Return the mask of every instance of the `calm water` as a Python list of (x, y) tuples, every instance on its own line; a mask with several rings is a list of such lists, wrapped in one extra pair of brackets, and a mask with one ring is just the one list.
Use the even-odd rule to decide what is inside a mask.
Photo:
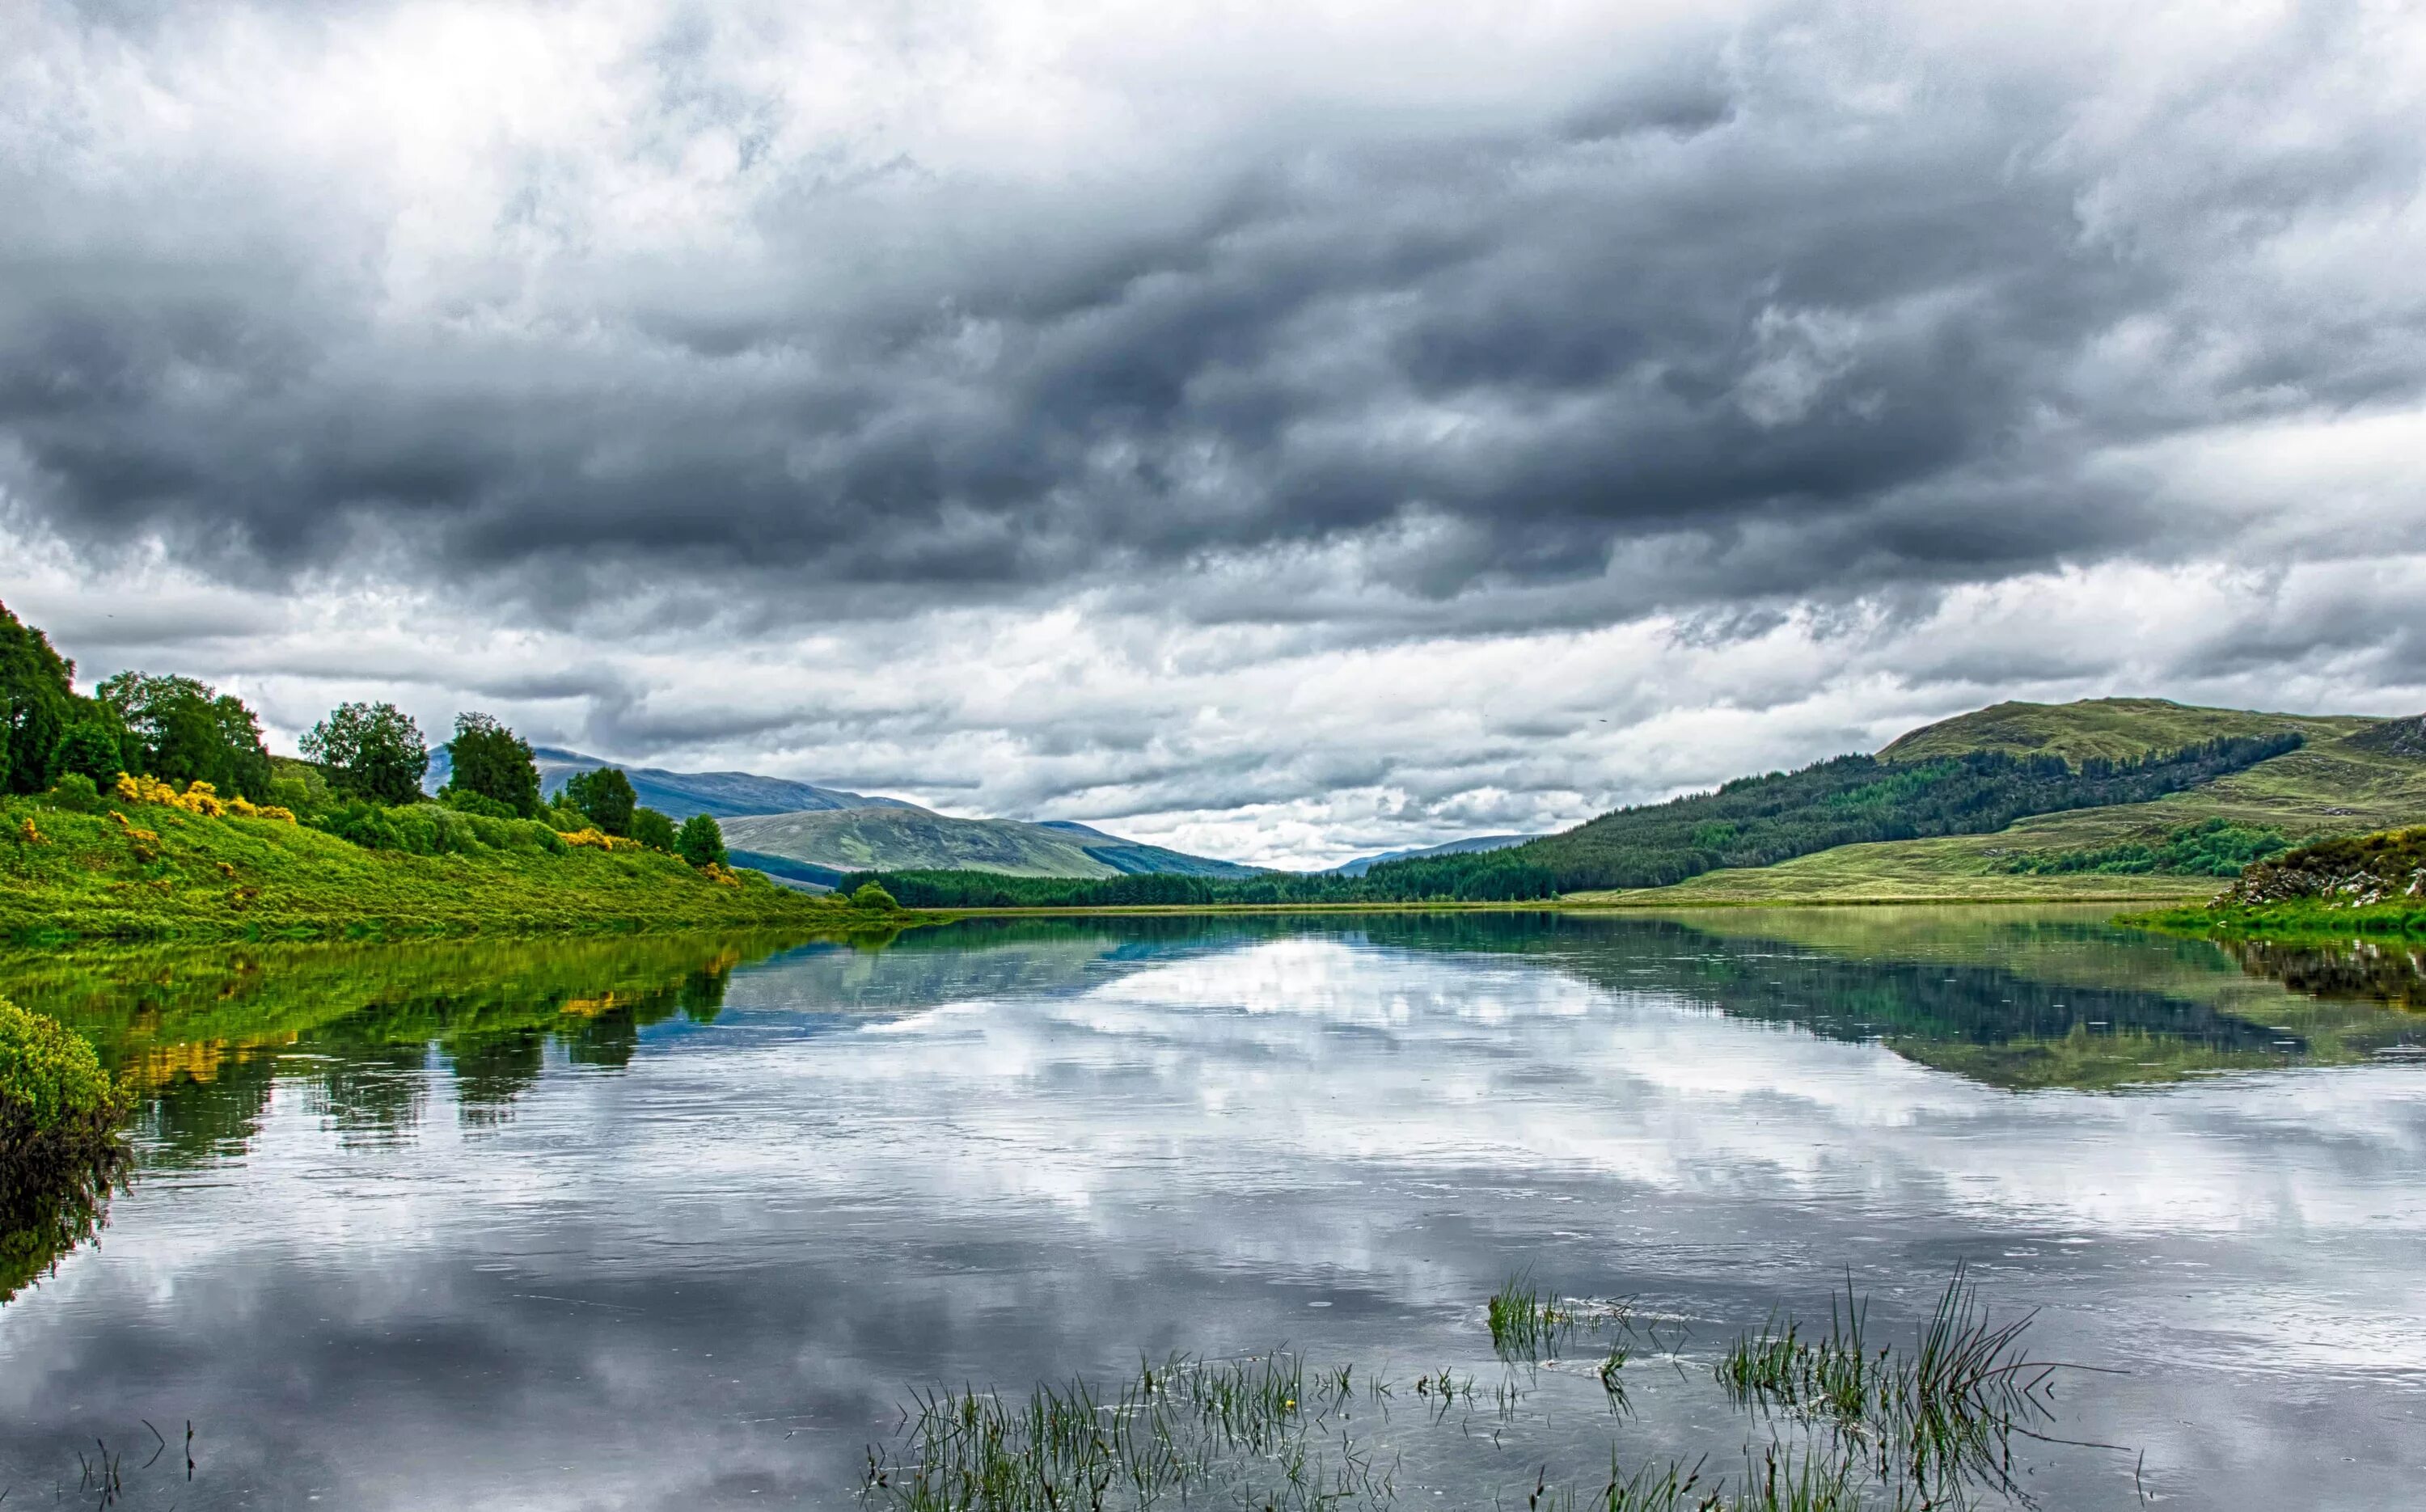
[[(148, 1089), (140, 1171), (100, 1237), (0, 1309), (0, 1477), (12, 1507), (77, 1500), (79, 1453), (125, 1452), (125, 1506), (642, 1508), (851, 1504), (869, 1444), (889, 1444), (913, 1388), (1124, 1372), (1145, 1354), (1293, 1349), (1401, 1383), (1355, 1430), (1394, 1464), (1402, 1506), (1521, 1506), (1540, 1477), (1596, 1488), (1609, 1463), (1676, 1456), (1733, 1473), (1763, 1426), (1728, 1407), (1708, 1371), (1725, 1343), (1782, 1307), (1810, 1315), (1851, 1276), (1881, 1337), (1901, 1339), (1961, 1260), (1999, 1312), (2039, 1309), (2033, 1352), (2114, 1372), (2066, 1376), (2051, 1434), (2120, 1448), (2030, 1444), (2025, 1483), (2048, 1507), (2368, 1508), (2418, 1504), (2426, 1447), (2426, 1020), (2399, 1005), (2417, 974), (2399, 955), (2222, 950), (2110, 927), (2099, 911), (1849, 910), (1644, 918), (1491, 916), (978, 923), (854, 945), (736, 941), (23, 961), (0, 970), (0, 991), (75, 1020)], [(1660, 1333), (1627, 1368), (1633, 1413), (1613, 1420), (1588, 1365), (1506, 1373), (1482, 1326), (1485, 1296), (1514, 1271), (1574, 1295), (1628, 1297)], [(1481, 1401), (1432, 1422), (1404, 1383), (1443, 1365), (1480, 1381)]]

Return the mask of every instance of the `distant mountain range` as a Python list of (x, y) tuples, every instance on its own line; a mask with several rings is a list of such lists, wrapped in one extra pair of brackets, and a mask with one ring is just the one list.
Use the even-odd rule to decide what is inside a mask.
[[(821, 887), (849, 871), (975, 868), (1032, 877), (1096, 877), (1154, 873), (1225, 877), (1250, 877), (1258, 869), (1131, 841), (1075, 822), (952, 818), (902, 800), (738, 771), (695, 773), (626, 766), (639, 803), (679, 821), (702, 812), (719, 819), (736, 861), (795, 883)], [(533, 752), (544, 793), (558, 793), (574, 775), (614, 764), (578, 751), (540, 746)], [(444, 747), (432, 751), (424, 787), (434, 794), (452, 774)]]
[(1505, 834), (1475, 837), (1427, 847), (1385, 852), (1357, 859), (1329, 869), (1329, 874), (1361, 877), (1374, 865), (1396, 861), (1492, 851), (1526, 844), (1544, 837), (1532, 834)]
[(955, 818), (899, 805), (736, 817), (720, 821), (736, 863), (752, 866), (787, 880), (830, 885), (846, 872), (861, 871), (978, 870), (1021, 877), (1091, 878), (1154, 873), (1216, 877), (1254, 876), (1257, 869), (1130, 841), (1067, 821), (1030, 823), (1013, 820)]

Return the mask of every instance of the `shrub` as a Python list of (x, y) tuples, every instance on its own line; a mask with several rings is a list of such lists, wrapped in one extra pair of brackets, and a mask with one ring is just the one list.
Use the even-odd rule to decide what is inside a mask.
[(638, 808), (631, 813), (630, 837), (647, 848), (670, 853), (675, 849), (677, 837), (674, 825), (669, 816), (658, 811), (647, 808)]
[(691, 816), (685, 821), (674, 842), (674, 850), (687, 862), (696, 867), (723, 866), (728, 861), (727, 851), (719, 823), (713, 816), (703, 812)]
[(850, 903), (855, 908), (873, 910), (891, 911), (898, 908), (896, 899), (879, 884), (871, 881), (861, 885), (850, 896)]
[(36, 1134), (47, 1134), (75, 1121), (101, 1116), (113, 1119), (122, 1111), (123, 1095), (104, 1070), (92, 1046), (55, 1020), (25, 1010), (0, 997), (0, 1116)]
[(57, 807), (73, 812), (87, 813), (96, 812), (100, 804), (99, 792), (93, 780), (81, 772), (71, 772), (59, 778), (51, 791), (50, 799)]
[(513, 819), (520, 816), (514, 808), (489, 796), (451, 783), (440, 790), (437, 800), (446, 808), (467, 814), (496, 820)]
[(55, 1020), (27, 1012), (0, 997), (0, 1303), (56, 1264), (57, 1257), (91, 1234), (105, 1221), (106, 1198), (127, 1165), (127, 1149), (117, 1132), (131, 1101), (124, 1087), (107, 1076), (90, 1046)]

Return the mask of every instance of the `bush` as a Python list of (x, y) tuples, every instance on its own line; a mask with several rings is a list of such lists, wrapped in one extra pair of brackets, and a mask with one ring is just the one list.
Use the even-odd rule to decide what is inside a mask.
[(404, 837), (387, 811), (378, 805), (358, 800), (326, 812), (315, 821), (315, 827), (367, 849), (380, 850), (402, 850), (407, 848)]
[(59, 739), (52, 764), (54, 772), (79, 775), (97, 785), (110, 781), (127, 764), (118, 734), (99, 719), (85, 719), (69, 728)]
[(677, 837), (674, 825), (669, 816), (655, 809), (638, 808), (632, 812), (629, 836), (648, 848), (670, 853), (675, 849)]
[(81, 772), (70, 772), (59, 779), (51, 790), (50, 798), (57, 807), (77, 812), (90, 813), (96, 812), (101, 804), (99, 791), (93, 780)]
[(850, 903), (854, 908), (882, 911), (892, 911), (898, 908), (896, 899), (881, 886), (874, 882), (867, 882), (860, 886), (850, 896)]
[(728, 856), (720, 825), (714, 817), (703, 812), (686, 819), (674, 843), (674, 850), (689, 864), (702, 868), (727, 863)]
[(113, 1117), (121, 1110), (122, 1095), (103, 1069), (90, 1045), (55, 1020), (22, 1009), (6, 998), (0, 998), (0, 1112), (38, 1134), (47, 1134), (70, 1122), (98, 1115)]
[(521, 816), (514, 808), (491, 796), (451, 783), (440, 790), (438, 800), (443, 806), (460, 812), (497, 820), (514, 819)]

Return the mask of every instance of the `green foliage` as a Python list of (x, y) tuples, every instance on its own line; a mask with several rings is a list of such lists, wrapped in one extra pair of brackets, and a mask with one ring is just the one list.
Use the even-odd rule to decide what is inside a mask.
[(671, 853), (676, 849), (676, 830), (671, 819), (661, 812), (640, 806), (633, 811), (630, 823), (630, 837), (650, 849)]
[(459, 713), (453, 740), (447, 746), (452, 771), (449, 788), (493, 801), (512, 816), (533, 817), (541, 803), (541, 781), (530, 747), (510, 730), (485, 713)]
[(862, 884), (849, 894), (851, 906), (857, 909), (881, 911), (892, 911), (899, 907), (895, 897), (881, 886), (872, 880)]
[(2062, 875), (2065, 874), (2136, 875), (2158, 874), (2220, 877), (2237, 876), (2249, 864), (2279, 856), (2291, 847), (2289, 840), (2275, 829), (2235, 824), (2220, 816), (2173, 829), (2155, 844), (2134, 841), (2087, 849), (2023, 854), (2008, 858), (2001, 869), (2019, 875)]
[(667, 854), (570, 846), (546, 824), (473, 815), (426, 802), (394, 810), (358, 801), (334, 807), (313, 825), (191, 814), (154, 804), (126, 807), (127, 822), (152, 838), (137, 841), (110, 811), (87, 816), (21, 799), (0, 804), (0, 834), (37, 820), (46, 843), (27, 847), (0, 896), (0, 938), (29, 944), (83, 939), (233, 940), (623, 932), (766, 926), (844, 927), (853, 916), (841, 900), (808, 896), (743, 872), (738, 886), (712, 877)]
[(89, 813), (97, 811), (101, 802), (99, 789), (92, 779), (80, 772), (70, 772), (60, 777), (51, 790), (50, 800), (57, 807), (73, 812)]
[(518, 818), (516, 809), (480, 793), (466, 790), (451, 783), (440, 791), (437, 796), (440, 803), (452, 810), (479, 816), (500, 819)]
[(57, 744), (83, 702), (73, 694), (73, 664), (58, 656), (41, 630), (24, 624), (0, 603), (0, 792), (29, 794), (44, 790), (56, 773), (52, 762)]
[(685, 821), (675, 840), (673, 848), (682, 859), (695, 867), (725, 863), (727, 853), (720, 825), (712, 815), (703, 812), (692, 815)]
[(0, 1117), (11, 1118), (37, 1134), (47, 1134), (68, 1120), (112, 1115), (118, 1106), (117, 1091), (90, 1045), (55, 1020), (29, 1012), (0, 997)]
[(393, 806), (414, 802), (429, 764), (427, 747), (415, 722), (391, 703), (348, 702), (341, 705), (306, 733), (299, 744), (306, 756), (323, 764), (336, 788), (347, 796)]
[(602, 767), (576, 775), (567, 781), (559, 796), (559, 804), (569, 803), (606, 835), (628, 836), (638, 798), (626, 773), (616, 767)]
[(105, 717), (106, 706), (95, 705), (93, 711), (83, 715), (63, 732), (55, 748), (50, 769), (56, 774), (81, 775), (98, 785), (111, 783), (119, 773), (131, 769), (141, 758), (128, 759), (120, 731)]
[(271, 769), (255, 716), (242, 701), (188, 677), (149, 675), (128, 670), (103, 682), (97, 698), (124, 731), (122, 751), (131, 761), (128, 770), (138, 770), (180, 787), (199, 780), (210, 783), (222, 795), (239, 794), (256, 802), (267, 799)]

